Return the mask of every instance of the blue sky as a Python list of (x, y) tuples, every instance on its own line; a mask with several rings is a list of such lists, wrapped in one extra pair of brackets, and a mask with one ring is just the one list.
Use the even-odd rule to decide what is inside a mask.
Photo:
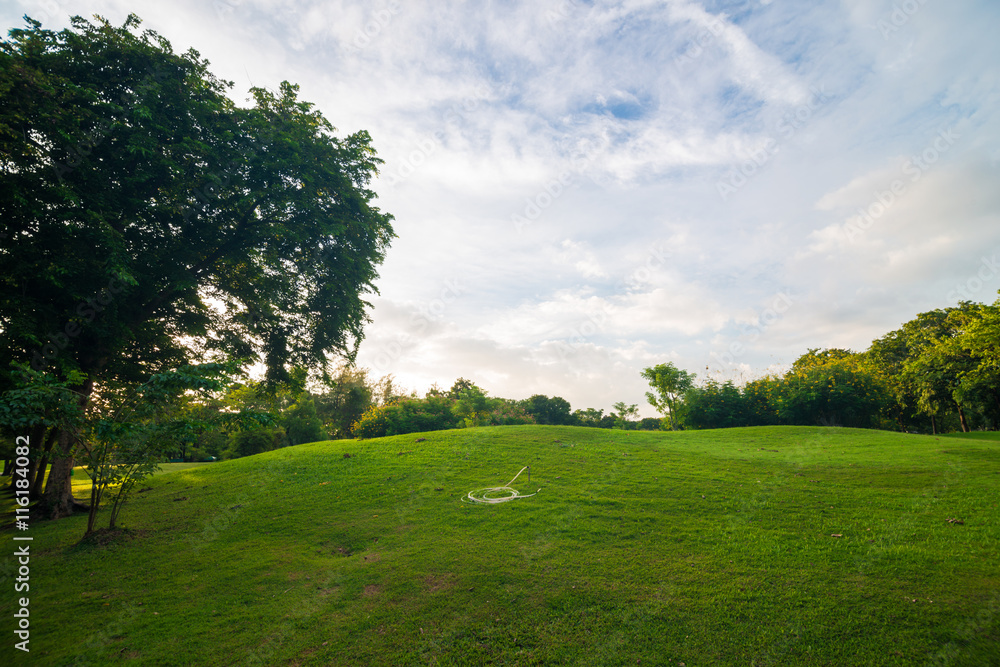
[(637, 402), (647, 417), (641, 368), (668, 361), (705, 377), (742, 379), (785, 367), (812, 346), (860, 349), (921, 311), (953, 305), (960, 299), (993, 302), (1000, 287), (1000, 80), (999, 3), (849, 0), (839, 2), (640, 0), (629, 2), (310, 2), (295, 0), (177, 0), (171, 3), (50, 1), (0, 3), (6, 27), (19, 26), (24, 13), (61, 28), (70, 14), (100, 14), (119, 24), (131, 10), (181, 50), (193, 46), (211, 61), (214, 73), (235, 83), (231, 96), (242, 103), (251, 85), (273, 87), (289, 79), (344, 133), (367, 128), (385, 165), (375, 187), (381, 208), (395, 214), (398, 237), (384, 263), (359, 363), (420, 393), (464, 375), (498, 396), (561, 395), (578, 408)]

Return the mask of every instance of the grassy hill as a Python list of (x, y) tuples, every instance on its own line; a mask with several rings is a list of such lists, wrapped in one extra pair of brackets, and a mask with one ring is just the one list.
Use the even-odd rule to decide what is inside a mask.
[[(623, 432), (581, 428), (524, 426), (489, 428), (302, 445), (248, 458), (157, 475), (122, 515), (131, 533), (100, 543), (78, 544), (87, 517), (31, 526), (31, 653), (16, 664), (260, 665), (464, 664), (823, 665), (1000, 665), (1000, 442), (829, 428), (781, 427), (671, 433)], [(536, 496), (496, 505), (461, 502), (469, 490), (506, 483), (526, 464), (532, 467), (513, 486)], [(10, 620), (14, 607), (11, 593), (0, 598), (0, 614)], [(7, 557), (4, 586), (9, 592), (12, 559)]]
[(958, 433), (948, 434), (948, 437), (963, 439), (987, 440), (1000, 441), (1000, 432), (996, 431), (973, 431), (966, 433)]

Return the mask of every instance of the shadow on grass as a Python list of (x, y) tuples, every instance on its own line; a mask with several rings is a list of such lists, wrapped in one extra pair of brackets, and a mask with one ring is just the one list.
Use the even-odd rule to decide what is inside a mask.
[(147, 530), (137, 530), (126, 528), (101, 528), (83, 536), (78, 542), (67, 549), (69, 554), (95, 550), (129, 542), (144, 537), (151, 532)]

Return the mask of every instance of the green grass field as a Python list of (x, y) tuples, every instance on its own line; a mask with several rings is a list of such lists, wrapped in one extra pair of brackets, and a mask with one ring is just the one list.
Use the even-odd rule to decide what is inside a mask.
[[(88, 475), (84, 467), (77, 467), (73, 469), (72, 485), (73, 493), (76, 498), (86, 501), (89, 499), (92, 483), (91, 479)], [(154, 476), (176, 471), (212, 465), (211, 463), (199, 462), (192, 462), (188, 463), (164, 463), (160, 464), (160, 470), (154, 473)]]
[(987, 440), (1000, 441), (1000, 432), (996, 431), (974, 431), (967, 433), (960, 433), (948, 434), (948, 437), (966, 439)]
[[(568, 427), (523, 426), (473, 429), (295, 446), (258, 456), (161, 474), (122, 513), (130, 534), (102, 543), (79, 544), (86, 516), (31, 526), (31, 652), (16, 663), (38, 665), (483, 665), (1000, 665), (1000, 442), (830, 428), (780, 427), (665, 433), (626, 432)], [(513, 487), (536, 496), (494, 506), (461, 502), (468, 490), (507, 483), (524, 465), (531, 465), (531, 483), (523, 473)], [(0, 598), (0, 616), (12, 618), (13, 593)], [(5, 558), (4, 589), (11, 590), (13, 558)]]

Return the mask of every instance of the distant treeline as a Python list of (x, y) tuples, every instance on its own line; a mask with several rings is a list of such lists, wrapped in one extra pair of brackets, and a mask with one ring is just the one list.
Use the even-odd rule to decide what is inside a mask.
[(733, 383), (708, 380), (686, 391), (679, 417), (686, 428), (720, 428), (737, 426), (786, 424), (807, 425), (832, 425), (932, 433), (997, 429), (1000, 422), (1000, 300), (992, 306), (962, 301), (958, 306), (924, 313), (875, 341), (863, 353), (840, 349), (812, 350), (801, 356), (784, 375), (756, 379), (738, 387)]
[[(688, 372), (675, 370), (674, 424), (681, 429), (701, 429), (759, 425), (829, 425), (933, 433), (997, 429), (1000, 424), (1000, 301), (991, 306), (964, 301), (956, 307), (924, 313), (875, 341), (863, 353), (840, 349), (812, 349), (797, 359), (786, 373), (752, 380), (740, 385), (708, 379), (695, 383)], [(184, 459), (235, 458), (290, 445), (326, 439), (372, 437), (488, 425), (542, 424), (649, 430), (670, 429), (669, 417), (631, 420), (635, 407), (617, 403), (614, 412), (591, 408), (574, 410), (564, 397), (537, 395), (521, 400), (495, 397), (469, 380), (460, 377), (448, 390), (432, 387), (424, 397), (398, 390), (390, 376), (373, 382), (364, 368), (343, 368), (323, 386), (305, 390), (306, 370), (277, 391), (253, 383), (236, 385), (212, 402), (194, 401), (183, 407), (183, 418), (207, 425), (223, 423), (216, 416), (240, 412), (271, 416), (263, 425), (252, 421), (236, 428), (216, 426), (201, 430), (176, 453)]]
[(309, 391), (293, 385), (276, 391), (266, 389), (263, 384), (239, 384), (211, 403), (193, 403), (187, 407), (202, 424), (218, 423), (211, 413), (249, 412), (270, 416), (270, 423), (232, 430), (219, 427), (201, 431), (194, 440), (176, 454), (187, 460), (242, 457), (286, 446), (327, 439), (352, 438), (369, 438), (418, 432), (491, 425), (541, 424), (655, 430), (660, 428), (661, 419), (628, 420), (619, 415), (591, 408), (571, 412), (570, 403), (563, 398), (534, 395), (527, 399), (519, 400), (488, 396), (486, 391), (467, 379), (459, 378), (447, 391), (433, 386), (422, 399), (414, 392), (400, 393), (390, 376), (371, 382), (365, 369), (343, 368), (324, 389)]

